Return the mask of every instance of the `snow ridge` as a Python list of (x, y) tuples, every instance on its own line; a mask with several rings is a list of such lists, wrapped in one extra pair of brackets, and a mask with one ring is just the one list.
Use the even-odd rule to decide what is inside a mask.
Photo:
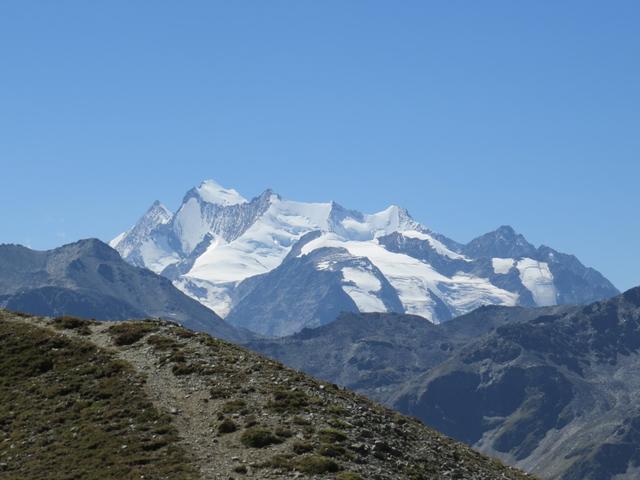
[[(314, 265), (318, 276), (326, 269), (338, 272), (341, 288), (362, 312), (398, 311), (420, 315), (433, 322), (441, 322), (485, 304), (512, 305), (554, 305), (561, 300), (564, 290), (576, 293), (573, 285), (557, 285), (555, 273), (563, 268), (563, 261), (572, 262), (569, 267), (572, 273), (584, 267), (573, 257), (555, 253), (547, 247), (536, 249), (510, 227), (503, 227), (463, 245), (430, 230), (413, 219), (405, 209), (394, 205), (380, 212), (367, 214), (345, 208), (335, 202), (309, 203), (286, 200), (269, 189), (248, 201), (234, 189), (224, 187), (213, 180), (207, 180), (189, 191), (174, 214), (159, 202), (155, 202), (133, 227), (114, 238), (110, 243), (130, 263), (148, 268), (171, 279), (178, 288), (223, 316), (233, 312), (253, 288), (258, 288), (264, 275), (271, 272), (286, 276), (300, 270), (284, 268), (291, 262), (324, 248), (339, 249), (341, 254)], [(298, 280), (282, 278), (282, 285), (305, 282), (304, 277)], [(569, 278), (564, 270), (563, 283)], [(309, 302), (316, 301), (311, 294)]]

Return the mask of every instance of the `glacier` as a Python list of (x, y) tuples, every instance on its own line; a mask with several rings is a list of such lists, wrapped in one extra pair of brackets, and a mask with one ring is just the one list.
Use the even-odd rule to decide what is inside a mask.
[[(606, 279), (578, 262), (575, 258), (543, 246), (537, 249), (509, 227), (501, 227), (466, 244), (461, 244), (431, 230), (413, 219), (406, 209), (393, 205), (380, 212), (367, 214), (345, 208), (335, 202), (309, 203), (288, 200), (269, 189), (249, 200), (233, 189), (224, 187), (213, 180), (206, 180), (186, 193), (181, 204), (174, 213), (157, 200), (134, 226), (114, 238), (109, 244), (128, 262), (168, 277), (179, 289), (231, 321), (243, 323), (241, 311), (254, 311), (242, 303), (260, 298), (258, 290), (267, 281), (274, 296), (287, 296), (275, 287), (285, 289), (318, 275), (335, 284), (330, 297), (323, 297), (323, 301), (364, 312), (393, 311), (419, 315), (435, 324), (487, 304), (510, 305), (553, 305), (568, 300), (589, 301), (618, 292)], [(301, 264), (295, 260), (313, 253), (320, 260)], [(308, 302), (301, 299), (300, 308), (315, 309), (310, 291)], [(286, 306), (273, 304), (270, 310), (274, 316)], [(265, 326), (264, 331), (280, 335), (284, 330)], [(269, 312), (263, 321), (269, 323)], [(590, 282), (585, 289), (585, 278)]]

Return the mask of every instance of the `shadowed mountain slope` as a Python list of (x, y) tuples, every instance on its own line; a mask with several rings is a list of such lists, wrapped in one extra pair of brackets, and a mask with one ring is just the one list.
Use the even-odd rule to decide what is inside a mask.
[(19, 245), (0, 245), (0, 306), (12, 310), (50, 316), (71, 315), (102, 320), (122, 320), (134, 318), (161, 318), (181, 323), (195, 331), (204, 331), (229, 340), (240, 340), (250, 338), (248, 333), (237, 329), (221, 320), (215, 313), (176, 289), (169, 280), (146, 269), (135, 267), (124, 261), (114, 249), (96, 239), (87, 239), (47, 251), (35, 251)]

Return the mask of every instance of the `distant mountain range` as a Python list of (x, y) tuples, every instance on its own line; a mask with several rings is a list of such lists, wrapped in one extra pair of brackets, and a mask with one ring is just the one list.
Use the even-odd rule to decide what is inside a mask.
[(545, 246), (536, 248), (510, 227), (505, 226), (463, 245), (431, 230), (412, 219), (406, 210), (396, 206), (370, 215), (347, 209), (335, 203), (304, 203), (285, 200), (270, 190), (251, 200), (210, 180), (188, 191), (175, 214), (156, 201), (136, 225), (109, 242), (130, 264), (147, 268), (172, 280), (176, 287), (224, 317), (229, 323), (267, 335), (286, 335), (328, 323), (340, 312), (393, 312), (419, 315), (437, 324), (486, 304), (536, 306), (590, 302), (619, 294), (616, 288), (598, 272), (581, 264), (574, 256), (563, 254)]
[(132, 266), (123, 260), (118, 253), (106, 244), (96, 239), (87, 239), (47, 251), (35, 251), (19, 245), (0, 245), (0, 307), (12, 310), (47, 316), (71, 315), (102, 320), (119, 320), (149, 318), (161, 318), (180, 323), (193, 330), (206, 332), (224, 339), (238, 341), (252, 338), (248, 332), (237, 329), (225, 322), (212, 311), (175, 288), (169, 280), (146, 269)]
[(507, 225), (462, 245), (414, 221), (405, 209), (394, 206), (369, 216), (331, 202), (314, 204), (289, 201), (268, 190), (250, 201), (210, 180), (189, 191), (175, 214), (156, 201), (136, 225), (113, 240), (109, 246), (96, 239), (83, 240), (48, 251), (35, 251), (19, 245), (0, 245), (0, 308), (47, 316), (71, 315), (102, 320), (161, 318), (246, 346), (320, 378), (357, 390), (482, 451), (544, 478), (569, 480), (632, 479), (640, 472), (640, 426), (638, 366), (640, 362), (640, 287), (621, 294), (598, 272), (581, 264), (576, 258), (545, 246), (535, 247)]
[(380, 401), (486, 453), (545, 479), (582, 480), (637, 479), (640, 462), (640, 376), (640, 290), (640, 286), (614, 298), (584, 306), (560, 306), (537, 308), (487, 306), (440, 325), (432, 325), (418, 317), (393, 314), (345, 314), (333, 323), (283, 338), (254, 340), (247, 346), (320, 378), (352, 388)]

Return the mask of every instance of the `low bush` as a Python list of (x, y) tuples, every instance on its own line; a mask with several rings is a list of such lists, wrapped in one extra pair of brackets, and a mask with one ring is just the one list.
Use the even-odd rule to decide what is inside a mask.
[(141, 321), (135, 322), (125, 322), (116, 324), (109, 327), (108, 331), (112, 338), (114, 344), (120, 346), (131, 345), (137, 342), (147, 334), (157, 329), (156, 325), (149, 322)]
[(263, 448), (273, 444), (282, 443), (282, 440), (269, 430), (258, 427), (253, 427), (244, 431), (241, 436), (240, 441), (244, 446), (252, 448)]
[(329, 428), (331, 429), (325, 429), (320, 431), (320, 438), (323, 442), (328, 443), (335, 443), (344, 441), (347, 439), (347, 435), (343, 432), (335, 429)]
[(222, 434), (226, 434), (234, 432), (237, 430), (237, 425), (232, 420), (228, 419), (224, 419), (218, 426), (218, 432)]
[(51, 323), (55, 328), (60, 330), (67, 329), (76, 330), (79, 334), (84, 335), (88, 335), (92, 332), (89, 327), (93, 324), (96, 324), (97, 322), (81, 319), (75, 317), (67, 316), (61, 316), (53, 319)]
[(316, 455), (311, 455), (307, 456), (304, 456), (294, 462), (294, 468), (303, 473), (314, 474), (334, 473), (340, 471), (340, 466), (335, 461), (328, 458)]
[(313, 446), (311, 443), (307, 442), (295, 442), (292, 446), (292, 448), (293, 452), (299, 455), (310, 452), (313, 450)]
[(273, 398), (268, 407), (279, 413), (299, 411), (309, 404), (309, 398), (304, 392), (297, 390), (292, 391), (283, 389), (278, 389), (273, 394)]

